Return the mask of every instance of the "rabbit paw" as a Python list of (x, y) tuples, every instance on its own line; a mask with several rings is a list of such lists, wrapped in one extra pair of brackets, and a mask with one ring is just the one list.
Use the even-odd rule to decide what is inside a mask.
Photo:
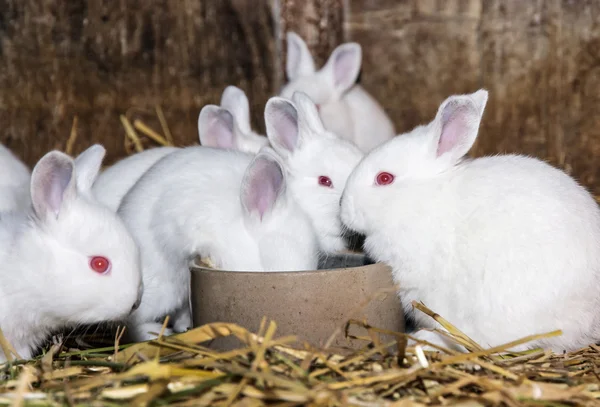
[(180, 333), (185, 332), (192, 327), (191, 313), (188, 307), (183, 307), (176, 312), (173, 316), (173, 332)]

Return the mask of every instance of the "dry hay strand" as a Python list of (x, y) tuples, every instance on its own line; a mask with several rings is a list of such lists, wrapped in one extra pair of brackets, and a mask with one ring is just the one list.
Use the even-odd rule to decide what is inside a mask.
[(130, 155), (144, 150), (148, 148), (159, 146), (174, 146), (172, 134), (168, 125), (163, 111), (160, 105), (156, 105), (155, 109), (155, 113), (162, 130), (163, 134), (153, 129), (142, 120), (138, 118), (131, 120), (135, 113), (141, 113), (148, 114), (149, 112), (135, 108), (131, 108), (124, 114), (119, 117), (125, 132), (124, 146), (127, 154)]
[[(173, 137), (168, 125), (163, 111), (159, 104), (155, 108), (155, 113), (164, 135), (153, 129), (142, 120), (137, 118), (132, 121), (131, 117), (136, 113), (149, 113), (144, 110), (133, 108), (129, 110), (124, 114), (120, 115), (120, 120), (125, 132), (124, 143), (125, 151), (127, 155), (131, 155), (146, 150), (144, 149), (160, 146), (174, 146)], [(78, 117), (74, 116), (70, 133), (63, 150), (67, 155), (74, 156), (78, 154), (74, 147), (79, 135), (77, 131), (78, 121)]]
[(78, 117), (74, 116), (72, 125), (69, 137), (67, 140), (65, 148), (65, 153), (69, 155), (73, 155), (74, 145), (77, 139), (78, 135), (77, 129), (78, 121)]
[[(363, 348), (345, 355), (305, 345), (301, 348), (289, 346), (297, 339), (293, 337), (276, 337), (277, 323), (264, 321), (257, 334), (237, 325), (228, 323), (211, 323), (183, 333), (138, 344), (119, 345), (120, 331), (113, 346), (97, 349), (61, 349), (55, 344), (43, 355), (32, 361), (15, 360), (0, 367), (4, 379), (0, 384), (0, 405), (123, 405), (156, 406), (168, 404), (183, 406), (299, 406), (386, 406), (393, 407), (439, 405), (484, 406), (541, 406), (600, 405), (600, 379), (598, 375), (600, 347), (593, 345), (577, 351), (558, 355), (541, 349), (518, 353), (506, 353), (506, 348), (541, 337), (556, 335), (557, 332), (527, 338), (490, 349), (484, 349), (450, 323), (421, 304), (414, 304), (417, 309), (431, 316), (443, 326), (448, 337), (472, 350), (466, 353), (425, 351), (420, 344), (406, 347), (406, 333), (391, 333), (396, 340), (381, 343), (378, 335), (390, 333), (358, 321), (348, 321), (365, 329)], [(208, 340), (233, 335), (243, 343), (238, 350), (219, 352), (205, 346)]]

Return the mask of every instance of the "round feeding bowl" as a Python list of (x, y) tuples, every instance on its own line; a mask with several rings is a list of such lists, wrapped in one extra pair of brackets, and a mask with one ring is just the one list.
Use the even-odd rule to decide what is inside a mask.
[[(370, 326), (397, 332), (404, 332), (404, 318), (399, 299), (393, 289), (394, 285), (389, 267), (379, 263), (374, 264), (362, 254), (345, 254), (337, 256), (330, 256), (320, 264), (319, 270), (286, 272), (241, 272), (217, 270), (194, 266), (191, 270), (191, 298), (193, 321), (195, 327), (214, 322), (226, 322), (238, 324), (254, 333), (258, 331), (263, 315), (277, 323), (276, 337), (291, 335), (298, 337), (298, 345), (305, 341), (314, 346), (324, 346), (335, 331), (340, 331), (330, 343), (330, 347), (357, 349), (366, 345), (365, 340), (346, 339), (343, 328), (348, 320), (353, 319), (367, 322)], [(238, 347), (241, 343), (234, 338), (224, 338), (210, 342), (209, 347), (224, 350)], [(350, 325), (349, 334), (367, 336), (366, 330), (356, 325)]]

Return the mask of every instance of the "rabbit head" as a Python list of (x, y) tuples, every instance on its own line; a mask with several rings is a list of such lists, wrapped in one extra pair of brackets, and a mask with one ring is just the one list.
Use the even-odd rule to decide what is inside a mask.
[(56, 151), (49, 152), (40, 160), (32, 171), (31, 190), (33, 232), (21, 248), (32, 247), (43, 247), (42, 251), (29, 257), (28, 263), (35, 269), (30, 269), (32, 284), (39, 288), (36, 297), (41, 304), (45, 304), (43, 314), (58, 324), (94, 323), (99, 321), (123, 319), (139, 304), (142, 291), (138, 249), (121, 220), (111, 210), (96, 202), (91, 193), (91, 187), (98, 173), (105, 151), (101, 145), (93, 145), (74, 160), (66, 154)]
[(326, 63), (320, 70), (316, 70), (314, 61), (306, 44), (301, 37), (292, 32), (287, 32), (287, 50), (286, 71), (289, 82), (281, 89), (280, 96), (289, 99), (298, 91), (306, 93), (315, 103), (326, 128), (344, 137), (353, 134), (352, 126), (355, 119), (352, 115), (352, 110), (345, 104), (343, 99), (349, 90), (353, 88), (360, 72), (362, 55), (361, 46), (357, 43), (345, 43), (340, 45), (334, 50)]
[(273, 97), (267, 103), (265, 110), (265, 119), (268, 138), (275, 151), (279, 154), (289, 180), (289, 187), (300, 206), (310, 217), (319, 239), (321, 249), (328, 253), (337, 252), (345, 249), (342, 225), (339, 216), (339, 201), (348, 177), (355, 166), (361, 159), (363, 154), (355, 145), (325, 130), (314, 103), (307, 95), (297, 91), (293, 96), (293, 101), (278, 97)]
[(441, 104), (434, 120), (429, 124), (417, 127), (410, 132), (394, 138), (370, 152), (358, 165), (348, 179), (341, 203), (341, 216), (344, 223), (350, 228), (360, 233), (370, 234), (398, 221), (398, 217), (417, 217), (424, 214), (424, 208), (432, 204), (431, 200), (438, 188), (444, 188), (449, 186), (441, 181), (443, 177), (456, 169), (475, 141), (487, 99), (487, 91), (481, 90), (469, 95), (455, 95), (448, 98)]

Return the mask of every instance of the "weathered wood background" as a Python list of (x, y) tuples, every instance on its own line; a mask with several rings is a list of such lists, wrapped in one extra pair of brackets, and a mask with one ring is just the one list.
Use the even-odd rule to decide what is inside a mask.
[(31, 165), (49, 148), (63, 148), (71, 130), (74, 116), (78, 117), (78, 137), (75, 152), (83, 151), (92, 141), (104, 144), (108, 151), (107, 163), (124, 155), (124, 134), (119, 115), (125, 113), (132, 119), (141, 118), (155, 129), (160, 129), (155, 112), (155, 105), (161, 105), (176, 144), (183, 145), (197, 141), (197, 119), (200, 108), (207, 103), (218, 103), (225, 85), (236, 84), (246, 90), (253, 104), (255, 119), (277, 83), (277, 66), (274, 22), (269, 3), (264, 0), (241, 1), (159, 0), (0, 0), (0, 140), (18, 152)]
[(140, 118), (157, 130), (161, 129), (153, 109), (161, 104), (176, 144), (185, 145), (197, 142), (197, 114), (205, 103), (217, 103), (225, 86), (235, 84), (247, 91), (251, 100), (254, 125), (263, 130), (262, 109), (268, 97), (276, 93), (284, 81), (285, 31), (294, 29), (305, 38), (321, 64), (338, 43), (351, 40), (362, 44), (364, 57), (361, 83), (383, 103), (400, 133), (431, 119), (441, 100), (453, 93), (471, 92), (483, 86), (491, 92), (475, 154), (517, 152), (541, 157), (565, 168), (600, 195), (600, 0), (218, 0), (69, 0), (0, 0), (0, 141), (16, 151), (30, 165), (50, 148), (64, 148), (76, 115), (78, 119), (76, 153), (94, 142), (102, 142), (109, 150), (108, 163), (124, 155), (124, 132), (118, 115)]

